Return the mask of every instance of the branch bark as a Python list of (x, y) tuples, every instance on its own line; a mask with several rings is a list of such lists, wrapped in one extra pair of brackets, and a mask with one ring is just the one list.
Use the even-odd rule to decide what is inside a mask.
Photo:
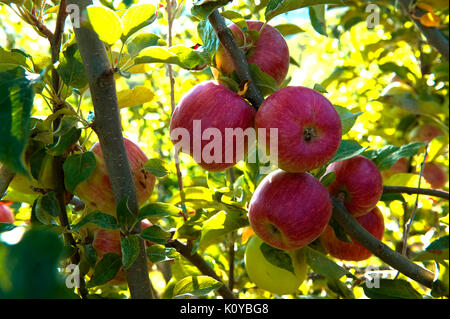
[(416, 7), (412, 10), (410, 10), (411, 0), (400, 0), (399, 2), (409, 15), (412, 20), (425, 37), (430, 45), (434, 47), (445, 59), (449, 63), (449, 44), (448, 39), (444, 36), (440, 30), (435, 27), (427, 27), (421, 24), (419, 20), (415, 17), (420, 17), (427, 12)]
[[(95, 115), (95, 131), (98, 136), (110, 180), (116, 203), (127, 195), (129, 199), (128, 204), (131, 211), (137, 216), (138, 206), (135, 183), (131, 171), (123, 139), (113, 70), (107, 56), (105, 45), (99, 39), (94, 31), (85, 27), (74, 28), (74, 30), (79, 50), (86, 72), (89, 83)], [(127, 271), (127, 277), (130, 294), (133, 299), (149, 299), (153, 297), (148, 271), (144, 241), (140, 238), (139, 245), (139, 255), (135, 262)], [(85, 12), (87, 6), (91, 4), (91, 0), (83, 0), (79, 1), (69, 0), (68, 3), (78, 5), (81, 13)], [(136, 223), (133, 233), (140, 233), (142, 229), (140, 223)]]
[(218, 281), (222, 283), (222, 287), (218, 289), (219, 294), (225, 299), (237, 299), (233, 293), (229, 288), (206, 262), (200, 255), (196, 254), (192, 254), (192, 245), (188, 243), (189, 244), (184, 244), (177, 240), (171, 240), (166, 246), (174, 248), (183, 256), (199, 269), (201, 273), (205, 275), (213, 278)]
[(417, 188), (398, 186), (384, 186), (383, 189), (383, 193), (387, 194), (392, 193), (403, 193), (412, 195), (413, 194), (419, 194), (432, 196), (442, 198), (448, 200), (449, 200), (449, 193), (444, 191), (432, 189)]

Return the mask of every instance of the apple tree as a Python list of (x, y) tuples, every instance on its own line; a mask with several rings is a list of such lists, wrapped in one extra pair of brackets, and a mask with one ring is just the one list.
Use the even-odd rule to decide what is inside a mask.
[(358, 0), (261, 0), (257, 1), (203, 0), (122, 1), (60, 0), (0, 0), (0, 298), (284, 299), (448, 298), (448, 238), (449, 93), (448, 2), (433, 0), (366, 1)]

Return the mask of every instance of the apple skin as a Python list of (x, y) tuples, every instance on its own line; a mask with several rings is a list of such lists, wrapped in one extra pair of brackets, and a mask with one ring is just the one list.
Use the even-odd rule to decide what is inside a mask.
[(9, 206), (0, 203), (0, 223), (14, 223), (15, 217)]
[[(75, 190), (76, 195), (87, 205), (89, 211), (96, 210), (115, 216), (116, 212), (116, 206), (114, 197), (101, 148), (99, 143), (92, 145), (91, 151), (95, 154), (96, 162), (96, 168), (87, 181), (80, 183)], [(135, 181), (138, 203), (141, 207), (151, 195), (156, 181), (156, 177), (143, 169), (144, 165), (148, 159), (144, 152), (133, 142), (124, 137), (124, 142), (131, 170)]]
[[(253, 107), (249, 105), (245, 99), (218, 82), (212, 81), (205, 81), (196, 85), (185, 94), (175, 109), (170, 122), (171, 141), (175, 144), (181, 141), (181, 137), (173, 134), (175, 129), (183, 128), (189, 132), (189, 136), (190, 154), (203, 169), (210, 171), (222, 171), (233, 166), (239, 161), (244, 158), (244, 154), (236, 154), (237, 143), (235, 138), (232, 145), (225, 145), (225, 129), (229, 128), (233, 129), (240, 128), (245, 131), (248, 128), (253, 128), (254, 124), (255, 111)], [(220, 131), (222, 139), (222, 159), (217, 162), (213, 161), (209, 164), (202, 156), (205, 146), (215, 139), (211, 137), (207, 140), (197, 141), (201, 147), (201, 154), (198, 154), (198, 158), (194, 157), (194, 138), (196, 138), (194, 131), (194, 120), (201, 120), (201, 135), (207, 128), (215, 128)], [(227, 163), (225, 155), (232, 147), (233, 153), (232, 163)], [(244, 152), (246, 152), (247, 143), (245, 143)]]
[(307, 269), (304, 256), (301, 250), (289, 251), (285, 252), (291, 256), (293, 267), (295, 274), (285, 269), (280, 268), (270, 263), (264, 256), (259, 247), (265, 242), (262, 239), (255, 235), (249, 239), (246, 248), (244, 258), (245, 268), (250, 279), (257, 287), (279, 295), (292, 294), (297, 292), (299, 287), (306, 278)]
[[(260, 35), (259, 39), (251, 45), (251, 48), (246, 52), (247, 62), (250, 64), (257, 64), (261, 70), (274, 78), (278, 86), (282, 84), (286, 77), (289, 69), (290, 59), (289, 49), (285, 40), (279, 31), (270, 25), (266, 25)], [(216, 54), (216, 67), (226, 75), (231, 75), (234, 70), (234, 64), (230, 54), (220, 45)], [(236, 24), (232, 24), (229, 28), (232, 33), (234, 38), (239, 46), (243, 46), (244, 38), (242, 30)], [(259, 31), (264, 24), (262, 21), (247, 21), (248, 29)], [(248, 36), (246, 37), (249, 41)]]
[(278, 249), (291, 250), (302, 248), (318, 238), (329, 222), (332, 211), (332, 203), (327, 189), (309, 173), (290, 173), (280, 170), (276, 170), (264, 178), (255, 191), (249, 205), (248, 217), (251, 226), (255, 233), (268, 244)]
[[(360, 261), (368, 259), (373, 254), (360, 244), (350, 237), (352, 241), (351, 243), (342, 241), (336, 237), (335, 233), (332, 227), (328, 225), (324, 232), (320, 237), (320, 242), (327, 252), (332, 256), (339, 259), (349, 261)], [(356, 218), (359, 224), (360, 224), (370, 233), (379, 240), (381, 241), (385, 230), (383, 214), (377, 206), (368, 213), (362, 216)]]
[(412, 134), (412, 140), (416, 141), (425, 142), (430, 142), (435, 138), (444, 134), (440, 129), (430, 124), (425, 124), (413, 130), (411, 134)]
[(380, 172), (376, 165), (368, 158), (359, 155), (352, 158), (332, 163), (328, 166), (324, 175), (333, 172), (337, 175), (335, 181), (328, 186), (328, 192), (337, 199), (341, 200), (349, 212), (355, 217), (364, 215), (373, 209), (382, 196), (383, 190), (382, 177)]
[(312, 170), (326, 164), (335, 154), (340, 146), (342, 135), (342, 127), (340, 117), (330, 101), (317, 91), (304, 87), (293, 86), (280, 89), (271, 95), (263, 102), (256, 115), (255, 124), (257, 130), (266, 129), (266, 146), (270, 146), (270, 128), (278, 128), (278, 167), (289, 172), (298, 173)]
[(423, 172), (423, 176), (430, 184), (434, 189), (439, 189), (445, 186), (446, 182), (447, 182), (448, 176), (444, 170), (441, 166), (433, 162), (429, 162), (425, 164)]
[(390, 177), (396, 174), (404, 173), (408, 173), (409, 164), (407, 159), (403, 157), (404, 158), (401, 158), (393, 165), (388, 169), (381, 172), (382, 177), (383, 181), (387, 181)]

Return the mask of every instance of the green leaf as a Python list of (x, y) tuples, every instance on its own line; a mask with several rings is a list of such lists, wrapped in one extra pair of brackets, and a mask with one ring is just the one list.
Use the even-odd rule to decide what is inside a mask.
[(90, 288), (102, 285), (115, 278), (116, 275), (120, 269), (122, 265), (121, 257), (117, 254), (111, 253), (105, 253), (103, 257), (97, 264), (94, 269), (94, 272), (91, 279), (87, 284), (87, 288)]
[(109, 45), (113, 45), (121, 37), (123, 32), (123, 28), (122, 21), (114, 11), (108, 8), (102, 6), (92, 5), (87, 6), (87, 13), (88, 17), (93, 29), (98, 35), (100, 40), (108, 44)]
[(167, 49), (160, 47), (150, 47), (143, 50), (139, 53), (138, 57), (135, 58), (135, 65), (141, 64), (152, 63), (165, 63), (178, 65), (182, 68), (189, 70), (194, 70), (202, 67), (208, 63), (208, 62), (204, 55), (199, 52), (192, 49), (184, 46), (178, 45), (179, 46), (174, 46)]
[(149, 159), (144, 165), (144, 169), (149, 172), (156, 177), (160, 178), (165, 176), (169, 174), (170, 170), (168, 164), (162, 160), (160, 159), (155, 158), (153, 159)]
[(326, 26), (325, 11), (325, 5), (315, 5), (309, 7), (309, 14), (312, 26), (316, 31), (317, 32), (322, 35), (327, 36)]
[(345, 299), (355, 299), (355, 297), (352, 290), (343, 282), (337, 279), (329, 279), (331, 278), (327, 279), (327, 285), (329, 289)]
[(122, 261), (123, 269), (126, 270), (130, 268), (135, 261), (139, 255), (140, 248), (139, 247), (139, 239), (138, 235), (130, 235), (121, 239), (121, 247)]
[(284, 37), (300, 33), (305, 32), (305, 30), (294, 24), (290, 24), (286, 23), (288, 24), (280, 24), (274, 27), (284, 36)]
[(343, 4), (343, 0), (270, 0), (266, 7), (265, 16), (266, 22), (277, 16), (284, 13), (298, 9), (311, 6), (323, 4)]
[(305, 252), (306, 260), (310, 267), (316, 272), (322, 275), (327, 278), (338, 280), (340, 278), (345, 275), (352, 276), (349, 272), (322, 254), (312, 248), (306, 247)]
[(408, 80), (408, 74), (414, 75), (408, 68), (404, 66), (400, 66), (393, 62), (389, 62), (379, 65), (380, 70), (383, 72), (388, 72), (386, 73), (392, 72), (402, 79), (407, 80)]
[(248, 29), (248, 26), (245, 17), (243, 16), (239, 13), (235, 11), (229, 10), (227, 10), (220, 13), (225, 18), (232, 21), (235, 24), (242, 30), (244, 30), (244, 31)]
[(189, 276), (177, 282), (174, 288), (173, 292), (174, 298), (196, 296), (196, 297), (208, 295), (208, 294), (217, 290), (224, 284), (208, 276)]
[(94, 224), (100, 227), (100, 228), (112, 230), (118, 229), (120, 228), (114, 216), (100, 212), (101, 211), (93, 211), (85, 216), (76, 224), (71, 227), (75, 230), (77, 230), (88, 224)]
[(422, 299), (422, 295), (413, 288), (410, 283), (402, 279), (397, 279), (393, 280), (389, 279), (379, 279), (379, 287), (369, 288), (365, 285), (363, 286), (364, 292), (366, 296), (372, 299)]
[(88, 84), (88, 80), (86, 75), (84, 66), (78, 48), (77, 43), (67, 46), (65, 49), (60, 55), (59, 60), (59, 64), (56, 70), (60, 76), (63, 82), (68, 86), (76, 88), (80, 90), (84, 89)]
[(221, 7), (222, 7), (228, 3), (233, 0), (200, 0), (196, 2), (195, 3), (191, 10), (191, 14), (196, 17), (202, 20), (206, 19), (213, 11)]
[(329, 92), (321, 85), (317, 83), (315, 84), (314, 85), (313, 89), (318, 92), (324, 94)]
[(15, 67), (6, 71), (0, 72), (0, 162), (4, 164), (9, 169), (19, 174), (28, 175), (24, 161), (24, 153), (29, 137), (29, 122), (34, 99), (34, 92), (31, 79), (27, 77), (25, 69), (21, 67)]
[(154, 22), (157, 16), (156, 7), (151, 4), (143, 4), (139, 5), (134, 5), (129, 8), (121, 17), (123, 28), (123, 34), (121, 38), (122, 42), (125, 42), (132, 34)]
[(133, 214), (129, 208), (128, 204), (128, 200), (129, 200), (128, 196), (125, 196), (125, 197), (121, 199), (117, 205), (116, 211), (118, 223), (121, 228), (128, 230), (135, 224), (136, 220), (135, 216)]
[(420, 261), (435, 260), (444, 264), (444, 261), (449, 259), (449, 235), (445, 235), (435, 240), (430, 244), (426, 247), (425, 251), (421, 252), (412, 259), (416, 261)]
[(338, 161), (340, 161), (354, 157), (360, 154), (365, 151), (368, 147), (363, 148), (360, 144), (353, 140), (342, 140), (340, 146), (338, 150), (330, 162), (331, 163)]
[(418, 152), (425, 144), (420, 142), (415, 142), (399, 147), (391, 145), (388, 145), (378, 150), (373, 154), (372, 159), (377, 166), (380, 170), (384, 170), (388, 169), (397, 162), (400, 158), (405, 157), (415, 156)]
[(336, 105), (334, 106), (340, 117), (342, 126), (342, 135), (343, 135), (349, 132), (355, 123), (357, 118), (362, 114), (364, 114), (362, 112), (354, 113), (353, 113), (346, 108), (339, 106)]
[(141, 220), (148, 219), (152, 220), (172, 216), (180, 216), (181, 209), (173, 205), (165, 203), (154, 202), (146, 205), (139, 210), (138, 219)]
[(48, 214), (53, 217), (58, 217), (60, 212), (60, 209), (58, 201), (56, 198), (56, 195), (53, 191), (39, 197), (38, 201), (39, 209), (43, 210)]
[(4, 63), (11, 64), (24, 67), (25, 68), (29, 70), (31, 70), (27, 56), (22, 52), (18, 50), (7, 51), (0, 47), (0, 63)]
[(143, 230), (140, 236), (145, 240), (158, 244), (166, 244), (167, 242), (171, 237), (171, 233), (168, 232), (161, 228), (161, 227), (157, 225), (153, 225), (148, 227)]
[(87, 180), (91, 175), (95, 169), (96, 165), (96, 161), (95, 156), (93, 152), (85, 152), (85, 153), (70, 155), (65, 161), (63, 165), (65, 185), (66, 189), (70, 192), (73, 193), (76, 187), (81, 183)]
[(380, 201), (389, 202), (396, 200), (403, 202), (405, 202), (405, 200), (402, 194), (390, 193), (383, 193), (380, 199)]
[(56, 144), (50, 148), (49, 147), (48, 153), (54, 156), (56, 156), (63, 155), (67, 150), (67, 149), (78, 141), (81, 135), (81, 129), (74, 127), (73, 126), (70, 130), (63, 135), (58, 137)]
[(162, 40), (161, 41), (160, 37), (155, 34), (146, 32), (148, 33), (140, 33), (130, 39), (127, 42), (126, 47), (127, 45), (127, 50), (131, 57), (139, 56), (137, 55), (144, 49), (152, 46), (156, 46), (160, 45)]
[(206, 175), (207, 184), (210, 189), (215, 192), (225, 192), (229, 191), (229, 186), (228, 188), (226, 174), (225, 172), (210, 172), (208, 171)]
[(10, 231), (16, 228), (17, 226), (13, 225), (15, 224), (0, 222), (0, 233), (1, 233), (5, 232)]
[(215, 31), (208, 20), (204, 20), (199, 22), (197, 27), (197, 31), (202, 42), (202, 49), (207, 53), (210, 58), (211, 62), (213, 60), (219, 47), (219, 40), (217, 36), (216, 35)]
[(334, 172), (330, 172), (321, 178), (320, 181), (325, 187), (327, 187), (336, 180), (336, 174)]
[(54, 136), (59, 136), (57, 137), (64, 135), (74, 127), (76, 127), (76, 125), (79, 121), (78, 117), (76, 116), (63, 116), (60, 123), (58, 127), (53, 133)]
[(147, 256), (152, 263), (156, 263), (175, 260), (179, 255), (175, 248), (166, 248), (166, 247), (162, 245), (155, 244), (150, 246), (147, 250)]
[(265, 259), (270, 263), (275, 266), (286, 270), (290, 272), (295, 275), (295, 272), (291, 256), (284, 251), (273, 247), (263, 242), (259, 247)]
[(264, 96), (270, 95), (271, 94), (275, 92), (278, 88), (276, 81), (273, 77), (265, 73), (260, 69), (258, 65), (251, 63), (249, 66), (250, 71), (255, 84)]

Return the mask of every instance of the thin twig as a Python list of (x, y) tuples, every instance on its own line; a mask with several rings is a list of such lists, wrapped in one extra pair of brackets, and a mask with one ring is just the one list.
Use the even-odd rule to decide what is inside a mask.
[(449, 193), (441, 190), (431, 189), (418, 188), (399, 186), (384, 186), (383, 188), (383, 192), (384, 194), (395, 193), (416, 194), (418, 194), (427, 195), (444, 199), (449, 200)]

